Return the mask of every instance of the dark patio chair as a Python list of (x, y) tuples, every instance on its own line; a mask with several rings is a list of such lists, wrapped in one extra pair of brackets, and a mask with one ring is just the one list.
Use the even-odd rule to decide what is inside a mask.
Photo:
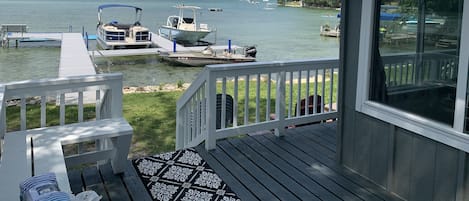
[[(232, 123), (233, 123), (233, 99), (231, 95), (226, 94), (226, 98), (225, 115), (225, 126), (227, 126)], [(217, 94), (216, 99), (216, 129), (220, 129), (221, 127), (221, 121), (222, 101), (222, 94)]]
[[(323, 112), (321, 110), (323, 102), (322, 103), (322, 98), (320, 95), (312, 95), (308, 97), (308, 106), (306, 107), (306, 103), (306, 99), (301, 99), (300, 104), (300, 112), (299, 116), (303, 116), (306, 115), (306, 108), (308, 109), (308, 114), (315, 114)], [(313, 122), (302, 124), (295, 125), (295, 127), (303, 126), (318, 123), (320, 123), (320, 121), (316, 122)], [(294, 115), (296, 118), (297, 114), (297, 104), (295, 104), (295, 110)], [(316, 106), (314, 106), (314, 97), (316, 96), (317, 102), (316, 101)], [(314, 107), (316, 107), (316, 111), (314, 111)]]

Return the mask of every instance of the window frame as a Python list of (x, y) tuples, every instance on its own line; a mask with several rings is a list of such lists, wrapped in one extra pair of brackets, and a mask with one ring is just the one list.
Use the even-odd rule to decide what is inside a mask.
[(463, 4), (462, 14), (459, 58), (457, 83), (455, 104), (454, 123), (450, 126), (403, 110), (397, 109), (381, 103), (369, 100), (370, 78), (370, 72), (372, 61), (375, 15), (376, 11), (375, 9), (376, 1), (372, 0), (362, 0), (361, 20), (357, 77), (356, 99), (355, 110), (394, 125), (445, 144), (467, 152), (469, 152), (469, 134), (463, 133), (465, 118), (466, 92), (468, 83), (469, 55), (469, 2)]

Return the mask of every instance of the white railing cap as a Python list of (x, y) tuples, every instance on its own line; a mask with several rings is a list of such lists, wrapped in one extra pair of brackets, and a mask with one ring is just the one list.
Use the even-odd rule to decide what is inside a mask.
[(33, 85), (56, 85), (69, 84), (87, 82), (94, 82), (101, 81), (118, 80), (123, 78), (122, 73), (109, 73), (107, 74), (85, 75), (54, 78), (49, 78), (33, 80), (13, 81), (15, 82), (3, 83), (3, 84), (6, 88), (6, 90), (11, 89), (17, 89), (29, 87)]
[(331, 63), (338, 62), (338, 58), (320, 58), (318, 59), (297, 60), (287, 61), (281, 61), (259, 62), (241, 63), (229, 64), (225, 64), (207, 65), (206, 68), (207, 68), (211, 71), (219, 71), (232, 70), (241, 69), (262, 68), (283, 67), (287, 66), (310, 65), (313, 63), (316, 64), (326, 64)]

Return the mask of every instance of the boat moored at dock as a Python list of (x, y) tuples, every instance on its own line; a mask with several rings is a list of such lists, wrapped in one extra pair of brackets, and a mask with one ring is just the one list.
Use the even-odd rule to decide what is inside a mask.
[[(142, 12), (141, 8), (129, 5), (117, 4), (105, 4), (98, 7), (98, 14), (97, 37), (97, 41), (101, 48), (106, 49), (133, 48), (146, 48), (150, 47), (152, 43), (150, 36), (150, 32), (148, 28), (142, 26), (140, 23)], [(108, 8), (130, 8), (135, 10), (135, 22), (128, 24), (124, 24), (119, 22), (114, 19), (107, 23), (103, 23), (102, 14), (103, 9)]]
[(206, 65), (217, 64), (239, 63), (246, 62), (254, 62), (256, 59), (257, 49), (253, 46), (246, 47), (239, 50), (223, 50), (223, 52), (218, 52), (209, 46), (202, 51), (180, 52), (167, 52), (159, 54), (163, 60), (179, 65), (198, 67), (201, 67)]
[[(159, 35), (160, 35), (170, 40), (175, 40), (181, 44), (194, 45), (213, 31), (207, 26), (209, 25), (203, 23), (197, 24), (197, 17), (196, 12), (202, 8), (195, 6), (176, 5), (178, 6), (174, 6), (179, 9), (179, 15), (175, 15), (167, 17), (167, 23), (159, 28)], [(190, 17), (184, 16), (184, 10), (191, 10), (193, 14)]]

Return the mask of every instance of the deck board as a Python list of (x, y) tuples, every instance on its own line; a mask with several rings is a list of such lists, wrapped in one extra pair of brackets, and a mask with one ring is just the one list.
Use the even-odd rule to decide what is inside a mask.
[(258, 152), (265, 157), (277, 161), (276, 165), (283, 170), (289, 172), (290, 176), (294, 178), (304, 186), (311, 192), (322, 200), (336, 201), (341, 199), (330, 191), (324, 186), (323, 187), (319, 180), (314, 178), (315, 173), (312, 173), (308, 170), (309, 166), (295, 158), (291, 155), (285, 152), (273, 151), (266, 147), (262, 144), (255, 140), (242, 139), (243, 143), (247, 144), (251, 147), (257, 149)]
[[(203, 144), (195, 148), (200, 155), (222, 179), (243, 201), (258, 200), (325, 200), (329, 201), (352, 200), (380, 201), (385, 200), (396, 201), (400, 199), (390, 194), (383, 189), (350, 170), (339, 165), (336, 161), (336, 124), (318, 124), (288, 129), (285, 136), (278, 138), (271, 134), (266, 134), (217, 141), (217, 150), (206, 151)], [(144, 185), (140, 180), (130, 160), (124, 174), (114, 175), (110, 166), (102, 167), (98, 170), (94, 167), (85, 169), (81, 174), (70, 172), (69, 176), (73, 189), (88, 189), (97, 190), (99, 194), (103, 195), (103, 200), (117, 201), (127, 196), (133, 200), (146, 201), (151, 199)], [(121, 197), (115, 197), (112, 192), (120, 192)], [(114, 182), (120, 185), (110, 185)]]
[[(219, 148), (223, 149), (231, 157), (250, 174), (255, 177), (260, 183), (269, 188), (269, 189), (278, 199), (283, 200), (299, 200), (299, 198), (297, 197), (283, 185), (290, 185), (287, 183), (280, 183), (281, 179), (268, 174), (262, 169), (255, 164), (261, 161), (255, 162), (251, 161), (234, 147), (229, 144), (228, 141), (222, 141), (217, 143)], [(261, 164), (261, 167), (266, 168), (266, 164)], [(280, 175), (277, 176), (280, 177)]]
[[(280, 200), (275, 196), (264, 186), (259, 182), (245, 170), (235, 161), (230, 158), (224, 151), (220, 149), (216, 149), (208, 153), (211, 155), (217, 160), (221, 162), (225, 168), (237, 178), (252, 192), (253, 192), (256, 197), (261, 200)], [(238, 190), (233, 187), (235, 186), (231, 186), (231, 183), (227, 183), (235, 193)], [(213, 168), (211, 161), (206, 161), (217, 173), (218, 169)]]
[(84, 187), (83, 182), (81, 176), (81, 171), (77, 170), (72, 170), (74, 171), (68, 171), (68, 174), (70, 185), (72, 192), (72, 193), (76, 194), (83, 191)]
[(150, 201), (152, 200), (150, 196), (145, 188), (144, 184), (140, 181), (139, 176), (138, 176), (136, 171), (133, 167), (131, 161), (128, 161), (125, 171), (122, 177), (122, 179), (125, 185), (126, 186), (130, 196), (134, 201)]
[(230, 141), (231, 145), (241, 150), (243, 150), (243, 154), (252, 161), (256, 161), (256, 163), (261, 165), (264, 171), (272, 177), (278, 178), (277, 182), (284, 184), (283, 186), (291, 192), (297, 197), (302, 200), (321, 200), (316, 196), (312, 192), (308, 191), (306, 187), (301, 185), (305, 181), (303, 176), (294, 177), (299, 174), (295, 174), (295, 168), (282, 166), (283, 161), (279, 160), (275, 160), (275, 157), (268, 157), (264, 158), (260, 153), (242, 142), (239, 139)]
[(105, 185), (107, 193), (109, 196), (110, 200), (115, 201), (129, 201), (131, 200), (127, 192), (127, 190), (120, 178), (120, 177), (113, 174), (111, 166), (109, 163), (99, 166), (100, 173), (103, 179), (103, 181)]
[(98, 170), (94, 167), (88, 167), (83, 170), (82, 174), (84, 181), (86, 191), (87, 190), (92, 190), (96, 192), (98, 194), (102, 196), (102, 197), (101, 201), (109, 201), (109, 198), (104, 187), (104, 185), (101, 179), (101, 177)]
[(203, 147), (198, 146), (194, 148), (199, 152), (200, 156), (206, 160), (208, 160), (212, 162), (210, 164), (211, 168), (217, 169), (217, 173), (224, 182), (230, 183), (230, 188), (234, 188), (237, 189), (237, 194), (241, 200), (259, 200), (259, 199), (255, 197), (253, 193), (247, 188), (236, 178), (225, 168), (211, 155), (206, 152)]

